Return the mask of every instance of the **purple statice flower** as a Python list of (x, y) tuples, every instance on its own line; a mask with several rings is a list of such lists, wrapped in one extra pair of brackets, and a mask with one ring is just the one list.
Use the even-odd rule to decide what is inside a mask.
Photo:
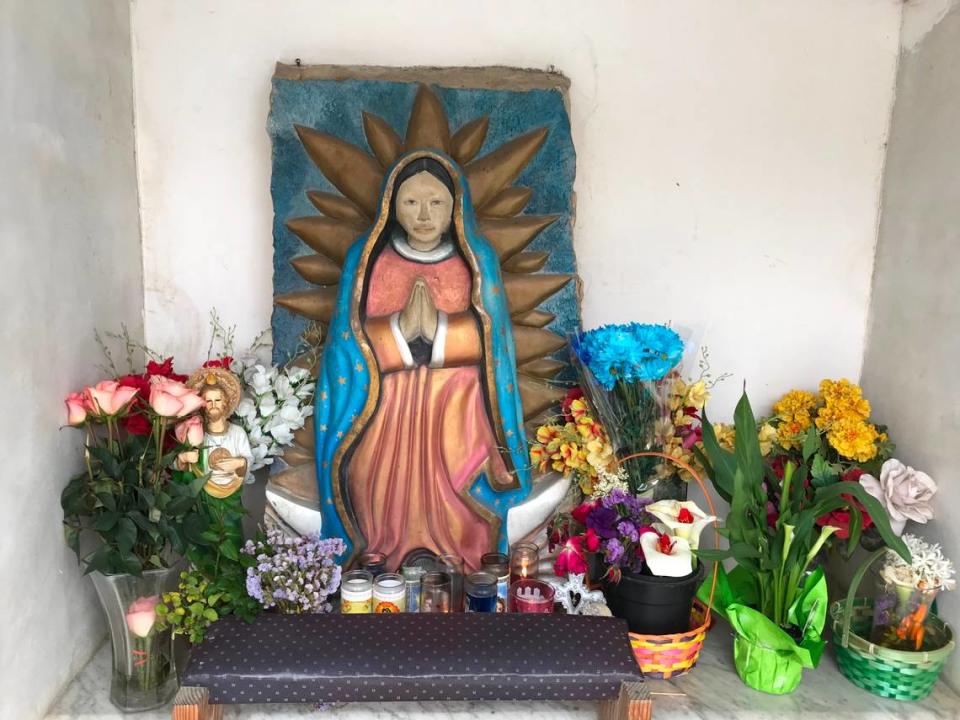
[(341, 570), (335, 559), (345, 551), (345, 543), (337, 538), (321, 540), (317, 535), (289, 538), (279, 531), (270, 530), (265, 541), (245, 545), (242, 552), (257, 559), (257, 565), (248, 569), (247, 588), (249, 595), (258, 600), (264, 608), (277, 607), (285, 613), (309, 613), (330, 612), (331, 606), (327, 599), (340, 588)]
[(618, 531), (623, 538), (633, 543), (639, 542), (639, 535), (638, 530), (635, 524), (629, 520), (623, 520), (618, 523), (617, 528)]
[(604, 557), (607, 563), (613, 566), (617, 566), (622, 558), (625, 552), (623, 544), (616, 537), (603, 542), (604, 553)]

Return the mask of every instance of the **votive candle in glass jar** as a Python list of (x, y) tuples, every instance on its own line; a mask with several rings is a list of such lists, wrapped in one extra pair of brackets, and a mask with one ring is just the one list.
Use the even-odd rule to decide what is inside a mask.
[(384, 573), (374, 578), (373, 593), (373, 614), (392, 614), (405, 612), (406, 584), (403, 576), (397, 573)]
[(553, 586), (545, 582), (534, 579), (522, 579), (512, 584), (510, 589), (511, 597), (511, 611), (522, 613), (552, 613), (554, 609), (555, 591)]
[(481, 570), (485, 572), (489, 572), (497, 577), (498, 581), (498, 589), (497, 612), (507, 612), (509, 601), (509, 591), (510, 579), (509, 558), (504, 553), (486, 553), (481, 558)]
[(539, 547), (532, 543), (516, 543), (511, 549), (510, 569), (511, 575), (511, 582), (522, 579), (537, 577), (538, 573), (539, 557)]
[(450, 613), (451, 578), (447, 572), (434, 571), (425, 573), (421, 579), (421, 588), (420, 613)]
[(381, 553), (373, 552), (363, 554), (358, 558), (357, 562), (360, 569), (366, 570), (372, 574), (374, 578), (386, 572), (386, 557)]
[(424, 568), (417, 566), (403, 566), (402, 571), (405, 580), (406, 598), (406, 612), (419, 612), (420, 608), (421, 586), (422, 577), (426, 571)]
[(498, 596), (497, 597), (498, 578), (491, 573), (481, 571), (473, 573), (466, 577), (464, 582), (465, 592), (465, 612), (496, 612)]
[(363, 614), (372, 612), (373, 576), (366, 570), (353, 570), (343, 574), (341, 582), (341, 614)]
[(456, 554), (450, 553), (440, 554), (438, 561), (438, 569), (450, 575), (451, 581), (451, 585), (450, 612), (462, 612), (464, 607), (464, 561), (462, 557)]

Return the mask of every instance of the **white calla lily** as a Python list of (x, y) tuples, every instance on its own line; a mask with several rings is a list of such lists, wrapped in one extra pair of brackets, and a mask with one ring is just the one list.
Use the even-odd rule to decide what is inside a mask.
[(671, 549), (669, 553), (661, 552), (659, 544), (660, 540), (656, 533), (649, 532), (641, 535), (640, 544), (644, 554), (644, 560), (653, 575), (664, 577), (684, 577), (693, 573), (693, 556), (689, 542), (685, 539), (680, 537), (668, 536), (671, 542)]
[[(645, 510), (656, 518), (666, 526), (671, 534), (687, 541), (692, 549), (697, 549), (699, 545), (699, 540), (702, 530), (709, 524), (716, 520), (715, 516), (707, 515), (692, 501), (661, 500), (647, 506)], [(693, 518), (693, 522), (680, 522), (679, 517), (682, 510), (688, 511)]]

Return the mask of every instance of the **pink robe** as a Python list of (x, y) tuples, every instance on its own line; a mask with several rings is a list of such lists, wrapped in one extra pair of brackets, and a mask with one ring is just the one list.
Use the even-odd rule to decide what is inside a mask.
[[(365, 326), (382, 372), (380, 402), (352, 455), (348, 472), (349, 497), (361, 532), (367, 542), (367, 550), (386, 554), (388, 569), (397, 569), (408, 552), (423, 547), (435, 553), (451, 552), (462, 555), (469, 570), (479, 569), (481, 555), (495, 549), (495, 528), (481, 514), (480, 505), (468, 497), (471, 484), (482, 471), (493, 485), (511, 482), (499, 452), (481, 387), (482, 346), (478, 322), (470, 310), (471, 272), (458, 254), (431, 265), (407, 260), (389, 246), (376, 259), (369, 277)], [(423, 278), (441, 315), (429, 365), (415, 365), (396, 324), (396, 315), (404, 308), (417, 278)]]

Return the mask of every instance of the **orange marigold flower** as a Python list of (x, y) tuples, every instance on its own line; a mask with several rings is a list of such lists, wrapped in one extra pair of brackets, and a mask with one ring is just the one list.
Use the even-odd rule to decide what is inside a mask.
[(856, 417), (844, 417), (834, 421), (827, 433), (827, 439), (830, 445), (842, 456), (860, 462), (865, 462), (871, 459), (876, 455), (878, 450), (876, 442), (879, 438), (879, 434), (874, 426)]

